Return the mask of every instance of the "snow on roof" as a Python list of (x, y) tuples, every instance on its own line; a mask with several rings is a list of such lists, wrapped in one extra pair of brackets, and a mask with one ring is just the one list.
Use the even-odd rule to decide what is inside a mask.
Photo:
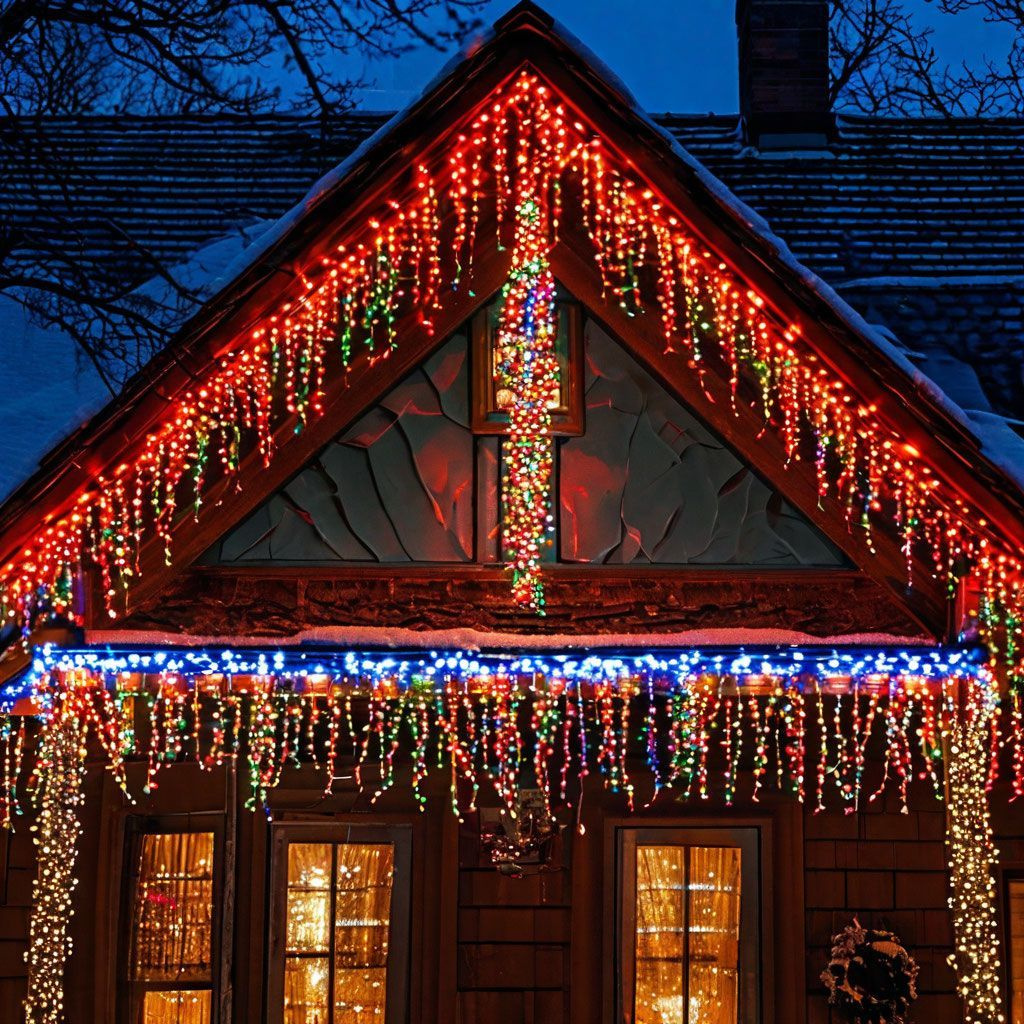
[[(842, 117), (828, 154), (801, 152), (761, 154), (743, 144), (736, 117), (648, 115), (636, 110), (713, 193), (734, 209), (776, 249), (779, 259), (830, 303), (840, 317), (873, 342), (978, 438), (984, 452), (1024, 486), (1024, 440), (1016, 430), (1024, 416), (1024, 119), (900, 120)], [(78, 154), (80, 195), (95, 205), (96, 220), (117, 223), (158, 257), (175, 264), (192, 252), (185, 271), (204, 296), (211, 296), (286, 232), (382, 136), (407, 116), (414, 104), (396, 116), (360, 112), (324, 125), (301, 117), (67, 117), (45, 120), (46, 131)], [(0, 433), (11, 454), (0, 463), (0, 500), (31, 472), (41, 455), (98, 409), (103, 400), (88, 366), (72, 374), (77, 364), (68, 340), (21, 324), (0, 334), (0, 362), (20, 364), (17, 396), (0, 407)], [(28, 190), (15, 174), (0, 182), (0, 203), (36, 224), (49, 218), (46, 196)], [(627, 88), (560, 25), (561, 36), (631, 102)], [(92, 257), (108, 266), (124, 256), (99, 243)]]
[(554, 649), (567, 650), (729, 647), (780, 647), (801, 646), (821, 648), (864, 646), (886, 647), (933, 646), (931, 638), (879, 633), (862, 633), (820, 637), (795, 630), (764, 628), (710, 628), (660, 633), (560, 634), (504, 633), (462, 628), (424, 630), (396, 627), (340, 626), (308, 628), (289, 637), (203, 636), (146, 630), (85, 630), (84, 643), (89, 647), (148, 645), (191, 647), (256, 647), (281, 648), (312, 644), (327, 644), (351, 648), (362, 648), (483, 651), (492, 650), (520, 651)]
[[(104, 408), (114, 395), (81, 348), (59, 329), (46, 329), (31, 322), (22, 307), (9, 297), (0, 294), (0, 363), (3, 367), (3, 397), (0, 406), (0, 503), (37, 469), (43, 457)], [(263, 232), (257, 224), (207, 244), (172, 272), (179, 284), (196, 294), (200, 303), (233, 278), (240, 269), (240, 257), (251, 247), (258, 248)], [(169, 315), (185, 319), (199, 304), (184, 305), (169, 298), (170, 287), (162, 278), (143, 284), (136, 292), (148, 296)]]

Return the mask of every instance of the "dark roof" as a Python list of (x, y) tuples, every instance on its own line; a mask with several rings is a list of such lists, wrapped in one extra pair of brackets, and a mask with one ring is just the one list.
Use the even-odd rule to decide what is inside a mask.
[(666, 115), (656, 119), (740, 198), (763, 215), (802, 263), (829, 282), (865, 277), (1024, 274), (1024, 119), (898, 119), (839, 118), (837, 138), (827, 151), (762, 154), (739, 144), (735, 118), (697, 118)]
[[(1021, 355), (1024, 339), (1024, 121), (1005, 119), (928, 120), (840, 118), (835, 142), (824, 152), (759, 153), (743, 145), (735, 117), (665, 115), (654, 118), (740, 198), (764, 217), (801, 263), (825, 279), (872, 322), (885, 324), (923, 368), (964, 405), (1024, 419)], [(276, 217), (292, 206), (319, 177), (386, 121), (387, 114), (357, 113), (327, 124), (283, 114), (244, 119), (219, 116), (51, 118), (42, 129), (52, 149), (67, 153), (74, 166), (76, 203), (89, 214), (84, 229), (92, 257), (120, 264), (111, 224), (117, 224), (161, 260), (182, 261), (202, 244), (253, 221)], [(0, 172), (0, 207), (39, 226), (62, 200), (53, 184), (33, 193), (15, 164)], [(0, 121), (0, 145), (11, 124)]]
[[(23, 143), (7, 152), (12, 159), (0, 160), (0, 217), (60, 231), (67, 227), (67, 211), (61, 185), (66, 182), (73, 188), (73, 210), (85, 218), (75, 224), (75, 236), (84, 233), (89, 240), (86, 255), (127, 273), (137, 262), (119, 266), (125, 249), (114, 224), (159, 260), (172, 264), (183, 261), (205, 243), (252, 221), (275, 218), (287, 210), (324, 174), (388, 119), (388, 114), (353, 114), (328, 124), (281, 114), (245, 118), (220, 115), (146, 117), (129, 116), (49, 117), (40, 121), (17, 123), (17, 129), (41, 140), (42, 159), (59, 162), (60, 175), (40, 175), (19, 158)], [(4, 138), (16, 128), (11, 119), (0, 119), (0, 154), (5, 154)]]

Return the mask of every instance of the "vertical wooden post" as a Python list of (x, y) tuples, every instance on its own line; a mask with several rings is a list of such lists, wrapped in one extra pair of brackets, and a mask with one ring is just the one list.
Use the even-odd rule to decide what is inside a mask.
[(225, 782), (225, 812), (226, 816), (223, 845), (224, 868), (223, 873), (220, 930), (219, 999), (218, 1024), (232, 1024), (233, 996), (232, 977), (236, 882), (236, 859), (238, 824), (237, 759), (229, 758), (226, 765)]

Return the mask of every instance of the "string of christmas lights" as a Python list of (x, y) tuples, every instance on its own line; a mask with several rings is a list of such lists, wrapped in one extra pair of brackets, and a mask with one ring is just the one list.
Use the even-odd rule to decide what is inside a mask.
[(396, 195), (347, 243), (302, 274), (298, 293), (222, 357), (203, 382), (172, 403), (164, 424), (78, 495), (0, 570), (0, 601), (5, 616), (28, 632), (39, 615), (73, 615), (75, 579), (87, 567), (98, 568), (110, 616), (116, 616), (120, 598), (139, 574), (142, 544), (151, 536), (161, 540), (170, 559), (172, 534), (185, 502), (198, 509), (211, 477), (236, 473), (248, 451), (272, 459), (275, 431), (291, 417), (300, 427), (322, 411), (325, 389), (338, 387), (360, 344), (373, 359), (397, 344), (398, 317), (414, 313), (429, 330), (447, 286), (470, 274), (484, 212), (493, 209), (500, 239), (511, 230), (516, 258), (502, 316), (509, 357), (498, 372), (516, 395), (511, 413), (521, 443), (506, 444), (506, 521), (516, 600), (541, 610), (543, 598), (534, 547), (543, 531), (550, 471), (544, 400), (558, 376), (547, 355), (550, 330), (548, 255), (556, 244), (565, 206), (572, 204), (572, 221), (589, 239), (607, 298), (633, 315), (658, 315), (668, 349), (686, 356), (698, 372), (727, 372), (736, 405), (754, 388), (768, 428), (779, 433), (789, 460), (814, 458), (820, 497), (839, 500), (851, 525), (870, 535), (878, 521), (895, 524), (910, 566), (915, 551), (927, 552), (937, 577), (953, 589), (968, 575), (977, 584), (981, 637), (1018, 685), (1024, 678), (1024, 564), (1016, 552), (990, 536), (987, 522), (936, 476), (919, 451), (887, 426), (875, 405), (861, 400), (806, 346), (798, 326), (785, 321), (721, 259), (688, 231), (680, 215), (606, 151), (596, 133), (558, 100), (536, 74), (525, 72), (494, 92), (481, 112), (455, 128), (445, 169), (417, 168), (411, 194)]
[(965, 1008), (965, 1024), (1000, 1024), (1004, 1021), (1000, 953), (997, 888), (994, 871), (999, 852), (994, 847), (988, 800), (983, 796), (990, 781), (990, 739), (997, 710), (993, 692), (987, 687), (969, 687), (945, 694), (948, 750), (947, 763), (947, 845), (951, 884), (949, 902), (954, 927), (955, 951), (949, 958)]
[[(430, 656), (376, 652), (159, 650), (69, 651), (47, 648), (36, 659), (33, 688), (42, 704), (53, 694), (62, 712), (74, 715), (102, 751), (114, 777), (129, 796), (127, 764), (146, 763), (145, 792), (156, 789), (161, 768), (190, 758), (206, 768), (237, 762), (250, 779), (250, 806), (262, 808), (288, 766), (311, 765), (324, 771), (327, 784), (338, 775), (339, 758), (352, 759), (355, 775), (373, 800), (394, 786), (403, 761), (411, 768), (413, 793), (423, 805), (422, 783), (433, 765), (447, 770), (455, 812), (474, 809), (481, 785), (491, 785), (508, 808), (514, 808), (521, 785), (541, 788), (547, 807), (577, 799), (584, 779), (594, 773), (632, 806), (637, 798), (631, 768), (642, 751), (654, 788), (642, 797), (648, 803), (669, 787), (685, 798), (706, 800), (719, 784), (727, 805), (735, 802), (741, 773), (750, 777), (748, 797), (756, 802), (770, 786), (823, 808), (827, 789), (853, 814), (894, 786), (905, 804), (912, 779), (939, 781), (944, 693), (959, 685), (988, 686), (987, 670), (967, 654), (953, 651), (716, 651), (574, 657), (565, 655), (514, 656), (444, 652)], [(867, 779), (866, 748), (873, 742), (884, 749), (882, 777)]]
[(58, 698), (40, 738), (37, 764), (39, 814), (33, 827), (38, 863), (37, 876), (33, 886), (33, 906), (26, 957), (28, 968), (28, 992), (25, 1004), (26, 1024), (61, 1024), (64, 1020), (64, 971), (72, 950), (70, 920), (74, 912), (72, 898), (77, 881), (74, 871), (80, 832), (79, 809), (83, 801), (82, 788), (85, 772), (85, 730), (74, 714), (72, 701)]
[(514, 601), (543, 615), (544, 596), (540, 572), (541, 546), (551, 526), (550, 491), (553, 462), (550, 409), (559, 402), (559, 369), (554, 350), (556, 316), (554, 304), (555, 282), (544, 253), (546, 244), (539, 236), (540, 208), (527, 181), (516, 211), (516, 236), (510, 278), (503, 290), (498, 333), (499, 359), (497, 384), (510, 396), (508, 436), (502, 448), (505, 467), (502, 485), (503, 543), (509, 554)]

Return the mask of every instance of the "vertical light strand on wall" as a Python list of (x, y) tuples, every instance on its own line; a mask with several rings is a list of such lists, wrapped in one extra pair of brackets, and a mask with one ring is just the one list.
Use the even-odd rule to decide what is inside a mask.
[(946, 683), (947, 742), (949, 746), (947, 764), (947, 844), (950, 872), (949, 904), (953, 920), (955, 951), (948, 959), (956, 974), (958, 991), (964, 1001), (964, 1024), (1001, 1024), (1005, 1019), (1002, 1010), (1001, 970), (994, 868), (999, 852), (994, 848), (987, 791), (989, 767), (991, 726), (998, 704), (994, 684), (981, 680)]
[(509, 435), (502, 449), (505, 466), (502, 489), (503, 543), (510, 559), (514, 599), (521, 605), (543, 614), (544, 597), (540, 573), (541, 547), (550, 528), (549, 498), (553, 459), (550, 407), (558, 402), (559, 372), (554, 350), (556, 327), (554, 307), (555, 282), (546, 257), (547, 244), (538, 201), (530, 193), (521, 197), (516, 209), (516, 236), (510, 277), (502, 292), (502, 307), (498, 329), (499, 363), (496, 382), (512, 396), (509, 408)]
[(83, 798), (85, 739), (83, 722), (75, 715), (73, 701), (60, 697), (40, 737), (37, 796), (39, 811), (37, 822), (33, 827), (38, 866), (34, 888), (28, 952), (28, 993), (25, 1004), (26, 1024), (60, 1024), (64, 1019), (64, 972), (72, 947), (70, 929), (73, 893), (77, 880), (74, 874), (78, 840), (81, 830), (79, 811)]

